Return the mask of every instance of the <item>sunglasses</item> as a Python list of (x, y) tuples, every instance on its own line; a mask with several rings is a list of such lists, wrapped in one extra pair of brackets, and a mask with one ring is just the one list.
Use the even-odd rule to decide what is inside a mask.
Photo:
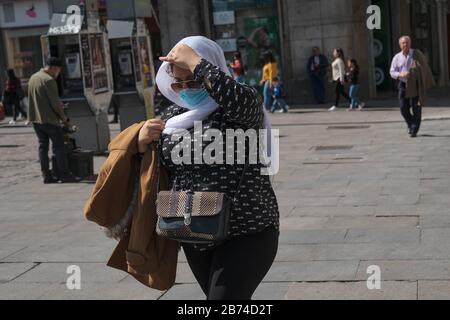
[(201, 88), (201, 84), (193, 80), (186, 80), (184, 81), (180, 81), (174, 82), (171, 84), (171, 88), (175, 91), (178, 92), (182, 90), (186, 87), (186, 88), (193, 89), (197, 89)]

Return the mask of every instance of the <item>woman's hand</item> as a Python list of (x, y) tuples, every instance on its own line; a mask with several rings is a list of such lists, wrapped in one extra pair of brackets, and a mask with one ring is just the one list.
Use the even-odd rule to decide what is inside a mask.
[(151, 119), (146, 121), (142, 128), (140, 129), (138, 139), (138, 149), (140, 153), (145, 153), (148, 149), (148, 145), (154, 141), (158, 140), (161, 134), (165, 127), (165, 123), (162, 119)]
[(193, 73), (196, 66), (201, 62), (201, 58), (189, 45), (181, 44), (176, 46), (171, 50), (167, 56), (158, 58), (162, 61), (170, 63), (178, 66), (183, 69), (189, 70)]

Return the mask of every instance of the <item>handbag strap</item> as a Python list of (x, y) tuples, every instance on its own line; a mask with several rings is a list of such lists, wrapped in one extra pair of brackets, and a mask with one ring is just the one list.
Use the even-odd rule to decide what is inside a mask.
[[(157, 179), (157, 183), (156, 194), (158, 194), (160, 190), (160, 170), (162, 154), (161, 150), (162, 146), (162, 138), (161, 136), (156, 145), (157, 169), (156, 168)], [(248, 168), (249, 164), (246, 160), (244, 168), (240, 177), (239, 184), (238, 182), (237, 190), (233, 198), (233, 201), (236, 200), (237, 196), (240, 192), (241, 187), (245, 177), (245, 174)]]

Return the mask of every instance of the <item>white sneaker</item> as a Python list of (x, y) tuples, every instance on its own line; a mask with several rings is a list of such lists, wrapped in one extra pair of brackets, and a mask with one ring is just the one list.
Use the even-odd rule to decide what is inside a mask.
[(9, 125), (15, 125), (16, 123), (16, 121), (12, 120), (10, 120), (9, 123)]
[(358, 110), (359, 108), (359, 111), (363, 110), (364, 106), (365, 108), (365, 103), (364, 102), (360, 104)]
[(27, 126), (31, 124), (31, 122), (27, 120), (26, 120), (24, 124), (26, 125), (24, 126)]
[(18, 115), (20, 116), (16, 119), (19, 121), (22, 121), (24, 118), (23, 119), (22, 115)]
[(283, 109), (279, 109), (281, 110), (278, 110), (278, 113), (283, 113)]
[(337, 109), (337, 107), (336, 106), (332, 106), (328, 111), (333, 112), (331, 111), (336, 111)]

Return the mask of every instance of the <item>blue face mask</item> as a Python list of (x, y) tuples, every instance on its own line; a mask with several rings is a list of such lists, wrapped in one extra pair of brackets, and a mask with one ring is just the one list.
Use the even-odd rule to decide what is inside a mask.
[(196, 109), (203, 101), (209, 97), (209, 95), (206, 89), (184, 89), (180, 91), (180, 97), (185, 103), (189, 105), (190, 109)]

